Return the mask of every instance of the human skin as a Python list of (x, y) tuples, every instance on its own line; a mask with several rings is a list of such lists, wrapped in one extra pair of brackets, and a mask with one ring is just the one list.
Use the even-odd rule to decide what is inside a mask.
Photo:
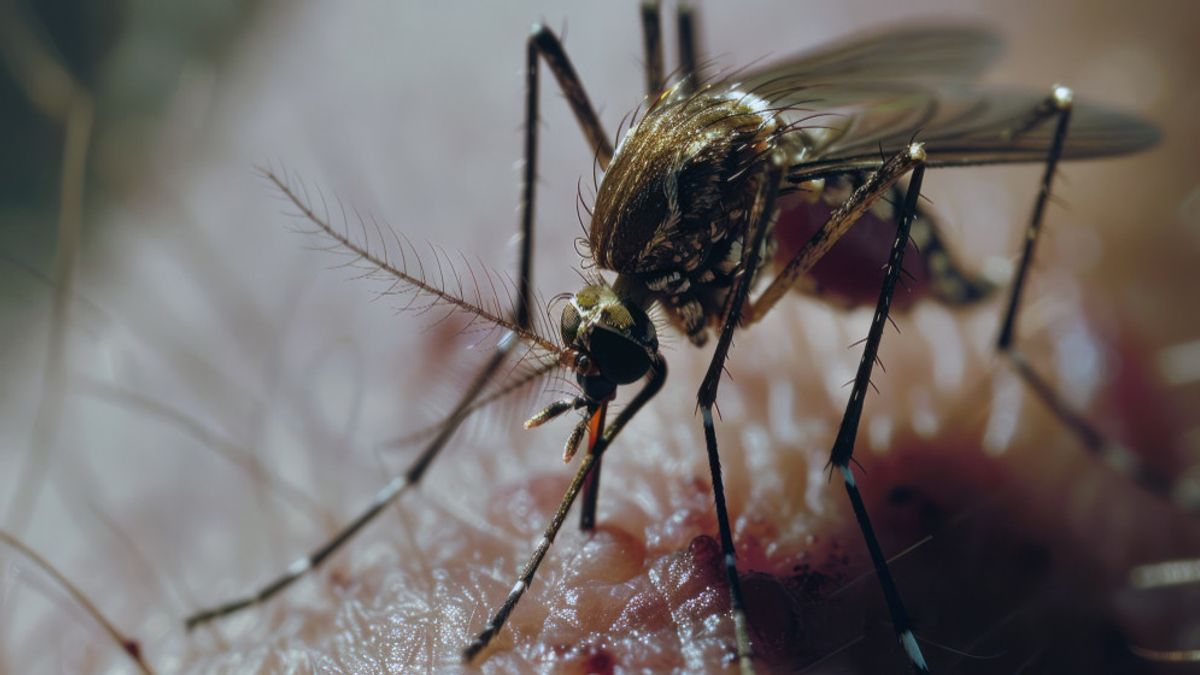
[[(30, 534), (167, 670), (443, 671), (500, 602), (570, 477), (559, 459), (565, 422), (526, 432), (518, 424), (552, 395), (524, 397), (457, 435), (423, 485), (352, 542), (321, 573), (258, 609), (187, 636), (179, 627), (184, 614), (257, 587), (356, 513), (416, 449), (388, 449), (388, 439), (438, 420), (492, 343), (432, 314), (397, 313), (378, 285), (332, 267), (344, 259), (310, 246), (251, 167), (268, 160), (419, 242), (428, 239), (498, 270), (511, 268), (524, 36), (532, 19), (567, 20), (567, 47), (610, 129), (641, 95), (635, 9), (507, 8), (499, 17), (414, 8), (361, 16), (339, 7), (312, 7), (265, 22), (210, 90), (181, 88), (179, 118), (199, 99), (203, 123), (171, 125), (163, 155), (112, 219), (115, 233), (85, 257), (81, 288), (106, 314), (99, 322), (80, 311), (75, 371), (182, 411), (262, 466), (263, 476), (231, 465), (161, 415), (121, 406), (81, 385), (69, 408), (55, 478), (65, 494), (37, 518)], [(896, 561), (895, 574), (923, 639), (988, 658), (962, 657), (929, 644), (926, 653), (944, 670), (1011, 672), (1028, 659), (1041, 669), (1140, 666), (1125, 650), (1126, 640), (1169, 649), (1158, 620), (1182, 634), (1187, 627), (1170, 599), (1129, 594), (1124, 576), (1132, 564), (1194, 555), (1200, 542), (1194, 521), (1093, 460), (1012, 378), (989, 350), (1001, 303), (952, 314), (927, 306), (896, 318), (903, 335), (888, 331), (859, 441), (860, 476), (887, 551), (895, 555), (931, 532), (935, 538)], [(1057, 194), (1069, 209), (1052, 209), (1023, 328), (1032, 358), (1106, 430), (1168, 471), (1185, 466), (1195, 391), (1161, 382), (1157, 349), (1195, 336), (1195, 288), (1179, 282), (1195, 255), (1196, 126), (1187, 120), (1196, 74), (1183, 68), (1185, 23), (1172, 8), (1130, 16), (1071, 12), (1082, 4), (991, 13), (967, 7), (962, 17), (988, 17), (1013, 44), (994, 81), (1033, 87), (1069, 82), (1082, 98), (1122, 105), (1163, 125), (1164, 145), (1141, 156), (1064, 167)], [(823, 470), (858, 352), (843, 348), (865, 335), (867, 314), (842, 312), (797, 296), (737, 340), (718, 402), (726, 484), (759, 647), (767, 665), (798, 668), (863, 637), (824, 668), (870, 671), (903, 665), (872, 577), (861, 578), (869, 568), (844, 496)], [(675, 335), (665, 352), (672, 368), (667, 387), (606, 456), (599, 532), (590, 538), (567, 526), (483, 670), (732, 669), (725, 587), (708, 561), (715, 524), (694, 393), (709, 355)], [(934, 4), (888, 11), (845, 4), (796, 9), (704, 7), (704, 46), (730, 66), (815, 45), (863, 26), (940, 14)], [(575, 180), (590, 181), (590, 155), (545, 74), (535, 284), (546, 297), (577, 286)], [(961, 257), (975, 264), (1014, 252), (1039, 171), (1027, 168), (930, 174), (926, 191)], [(20, 664), (119, 665), (121, 656), (73, 612), (48, 655), (7, 649)], [(278, 499), (281, 480), (297, 485), (313, 503), (296, 508)], [(1089, 353), (1102, 365), (1079, 366), (1069, 356)], [(961, 372), (944, 364), (961, 348)]]

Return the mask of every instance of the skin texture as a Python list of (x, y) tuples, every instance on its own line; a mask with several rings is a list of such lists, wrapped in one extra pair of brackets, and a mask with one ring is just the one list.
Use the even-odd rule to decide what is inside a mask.
[[(531, 20), (568, 21), (566, 46), (610, 130), (641, 96), (636, 10), (555, 7), (506, 7), (498, 16), (426, 8), (358, 15), (330, 5), (270, 15), (249, 31), (231, 65), (181, 83), (174, 113), (147, 137), (164, 149), (107, 211), (91, 214), (108, 227), (83, 253), (71, 344), (71, 382), (50, 481), (25, 537), (81, 586), (162, 670), (186, 672), (404, 672), (454, 669), (460, 650), (503, 598), (570, 477), (559, 459), (567, 421), (524, 432), (519, 423), (568, 386), (557, 381), (467, 425), (418, 490), (359, 537), (321, 573), (266, 606), (188, 636), (180, 628), (184, 614), (256, 588), (358, 511), (417, 448), (391, 448), (390, 439), (438, 420), (496, 339), (434, 311), (396, 313), (404, 298), (371, 299), (387, 285), (351, 280), (338, 255), (314, 250), (251, 166), (280, 162), (326, 196), (335, 220), (375, 214), (422, 247), (426, 239), (469, 257), (459, 268), (511, 270), (524, 37)], [(893, 555), (933, 534), (893, 567), (920, 637), (970, 655), (926, 644), (930, 664), (942, 673), (1153, 669), (1129, 653), (1127, 642), (1160, 649), (1189, 647), (1188, 593), (1130, 592), (1125, 575), (1133, 564), (1197, 555), (1197, 522), (1091, 460), (990, 353), (1000, 302), (957, 314), (926, 305), (896, 319), (903, 336), (888, 331), (859, 441), (860, 478), (885, 549)], [(1163, 125), (1165, 143), (1143, 156), (1065, 167), (1036, 268), (1022, 329), (1031, 359), (1105, 430), (1167, 472), (1196, 464), (1196, 382), (1171, 386), (1160, 373), (1159, 349), (1196, 337), (1196, 285), (1185, 282), (1198, 252), (1195, 77), (1184, 3), (1123, 15), (1084, 4), (1030, 5), (1004, 11), (962, 7), (961, 17), (988, 19), (1011, 43), (990, 81), (1040, 88), (1066, 81), (1083, 97), (1123, 106)], [(865, 335), (869, 313), (845, 313), (797, 296), (737, 340), (718, 402), (726, 483), (756, 639), (765, 666), (793, 671), (851, 644), (819, 670), (874, 673), (903, 665), (864, 552), (841, 487), (823, 469), (859, 350), (844, 347)], [(482, 669), (489, 672), (732, 669), (732, 631), (713, 541), (716, 531), (694, 395), (708, 356), (674, 333), (662, 335), (671, 372), (666, 388), (606, 455), (598, 533), (584, 538), (572, 518)], [(7, 671), (126, 669), (122, 655), (76, 610), (18, 558), (4, 557), (1, 636)], [(812, 7), (703, 8), (703, 46), (727, 65), (810, 46), (865, 26), (947, 13), (935, 3), (884, 11), (846, 2)], [(925, 191), (961, 259), (978, 264), (1015, 252), (1038, 174), (1034, 167), (929, 173)], [(591, 158), (545, 72), (535, 280), (545, 297), (577, 288), (575, 178), (588, 190)], [(30, 405), (3, 411), (13, 448), (26, 443)], [(37, 387), (41, 359), (32, 356), (13, 379)], [(40, 356), (37, 325), (23, 348)]]

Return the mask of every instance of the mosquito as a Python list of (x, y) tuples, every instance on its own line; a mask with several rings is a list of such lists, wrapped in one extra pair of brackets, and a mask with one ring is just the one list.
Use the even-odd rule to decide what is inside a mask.
[[(285, 573), (252, 595), (195, 614), (186, 620), (188, 629), (266, 601), (318, 567), (388, 506), (418, 483), (467, 417), (515, 388), (496, 384), (517, 354), (536, 363), (526, 381), (557, 372), (575, 376), (576, 392), (537, 411), (524, 425), (534, 428), (573, 411), (579, 415), (565, 441), (565, 460), (584, 450), (564, 497), (504, 601), (462, 653), (468, 663), (482, 657), (528, 588), (574, 503), (582, 493), (581, 528), (593, 529), (603, 456), (632, 418), (660, 391), (668, 375), (653, 312), (699, 348), (716, 338), (709, 367), (698, 389), (697, 406), (703, 429), (740, 669), (753, 673), (754, 659), (721, 472), (714, 407), (734, 335), (763, 319), (791, 289), (876, 307), (828, 465), (843, 484), (886, 600), (894, 630), (911, 670), (928, 673), (929, 667), (871, 524), (852, 466), (859, 423), (897, 286), (908, 281), (934, 300), (953, 305), (973, 304), (996, 290), (994, 283), (962, 273), (919, 200), (925, 168), (1004, 163), (1042, 163), (1044, 168), (995, 348), (1082, 442), (1104, 460), (1127, 468), (1155, 490), (1162, 484), (1067, 406), (1022, 355), (1016, 339), (1021, 302), (1058, 161), (1119, 155), (1146, 149), (1158, 140), (1155, 127), (1137, 118), (1075, 101), (1071, 89), (1055, 85), (1048, 95), (984, 88), (972, 83), (999, 52), (1000, 40), (987, 30), (960, 26), (910, 27), (862, 36), (779, 62), (705, 77), (696, 51), (696, 14), (686, 3), (677, 7), (678, 66), (670, 78), (665, 73), (660, 12), (656, 2), (642, 8), (646, 100), (614, 148), (556, 32), (537, 24), (526, 41), (524, 149), (515, 304), (509, 312), (486, 307), (371, 249), (338, 227), (284, 175), (266, 175), (306, 219), (344, 251), (408, 289), (503, 329), (503, 338), (411, 465), (376, 495), (369, 507), (326, 544), (289, 566)], [(556, 336), (539, 328), (532, 277), (541, 62), (550, 68), (602, 171), (585, 238), (590, 261), (612, 278), (593, 272), (582, 289), (565, 295)], [(819, 264), (853, 225), (870, 219), (894, 231), (882, 272), (832, 270)], [(610, 422), (607, 412), (620, 387), (637, 385), (636, 392)], [(923, 253), (914, 274), (903, 267), (911, 241)], [(845, 281), (874, 278), (872, 294)]]

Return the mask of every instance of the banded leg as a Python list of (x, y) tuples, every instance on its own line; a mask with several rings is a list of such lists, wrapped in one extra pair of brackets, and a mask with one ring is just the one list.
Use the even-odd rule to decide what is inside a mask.
[(565, 493), (559, 506), (530, 557), (523, 567), (516, 582), (499, 609), (490, 619), (484, 629), (463, 652), (464, 661), (469, 663), (485, 650), (504, 625), (507, 619), (531, 583), (540, 565), (562, 525), (571, 506), (591, 471), (596, 468), (596, 463), (630, 419), (660, 390), (667, 376), (667, 366), (661, 357), (657, 357), (651, 366), (646, 383), (609, 427), (601, 433), (603, 420), (607, 404), (603, 404), (593, 415), (589, 428), (589, 448)]
[[(612, 154), (611, 146), (560, 42), (548, 29), (536, 26), (527, 43), (526, 114), (524, 133), (524, 170), (522, 175), (518, 291), (512, 319), (518, 330), (527, 331), (531, 327), (533, 239), (537, 166), (537, 126), (539, 97), (538, 56), (544, 58), (554, 73), (597, 157), (605, 165)], [(436, 436), (426, 445), (412, 465), (378, 492), (367, 509), (316, 550), (292, 563), (283, 574), (255, 593), (191, 615), (184, 621), (188, 629), (265, 602), (319, 566), (385, 509), (422, 479), (429, 467), (464, 420), (476, 409), (474, 403), (520, 341), (514, 332), (509, 331), (442, 424)], [(283, 183), (272, 176), (273, 180), (307, 217), (316, 219), (316, 215)]]
[(775, 202), (784, 171), (781, 158), (775, 154), (768, 160), (769, 166), (763, 177), (763, 187), (751, 216), (753, 227), (746, 235), (749, 245), (744, 248), (737, 285), (731, 296), (722, 329), (709, 367), (698, 393), (698, 404), (702, 417), (720, 538), (726, 575), (730, 588), (731, 607), (735, 628), (739, 665), (743, 675), (754, 672), (748, 626), (736, 563), (736, 555), (725, 497), (715, 426), (712, 412), (734, 331), (738, 328), (741, 311), (746, 304), (754, 274), (758, 267), (760, 253), (766, 234), (775, 215)]
[(915, 672), (928, 672), (928, 667), (911, 629), (911, 623), (876, 536), (850, 466), (864, 402), (888, 317), (892, 297), (900, 275), (911, 228), (914, 219), (924, 172), (923, 151), (920, 152), (910, 180), (902, 214), (887, 266), (885, 278), (846, 409), (831, 452), (830, 464), (840, 472), (850, 501), (867, 546), (887, 603), (895, 631)]
[(1049, 200), (1057, 164), (1061, 157), (1070, 122), (1073, 95), (1070, 89), (1060, 86), (1031, 114), (1030, 122), (1021, 132), (1054, 118), (1057, 122), (1045, 168), (1026, 232), (1021, 256), (1011, 290), (996, 348), (1008, 361), (1018, 375), (1059, 420), (1080, 440), (1087, 450), (1116, 470), (1130, 476), (1148, 490), (1167, 497), (1171, 490), (1171, 481), (1146, 465), (1134, 454), (1124, 447), (1107, 439), (1061, 397), (1049, 382), (1039, 375), (1016, 345), (1018, 312), (1024, 286), (1033, 261), (1036, 244), (1042, 228), (1046, 204)]

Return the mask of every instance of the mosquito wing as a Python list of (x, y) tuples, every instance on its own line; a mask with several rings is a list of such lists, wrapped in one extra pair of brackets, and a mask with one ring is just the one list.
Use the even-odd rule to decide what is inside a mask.
[(897, 83), (941, 85), (974, 81), (1002, 51), (1002, 42), (996, 34), (979, 27), (955, 26), (925, 26), (901, 28), (852, 38), (812, 52), (807, 52), (774, 64), (733, 74), (724, 83), (783, 105), (805, 105), (818, 102), (826, 108), (891, 96)]
[[(881, 104), (835, 115), (821, 128), (798, 134), (797, 163), (792, 176), (869, 169), (879, 166), (881, 149), (886, 156), (914, 140), (924, 143), (930, 167), (1045, 161), (1054, 132), (1053, 120), (1046, 119), (1031, 127), (1035, 112), (1048, 95), (1024, 91), (947, 89), (938, 91), (913, 89)], [(1071, 121), (1062, 159), (1084, 159), (1132, 153), (1153, 146), (1160, 136), (1155, 126), (1132, 115), (1077, 101), (1073, 104)]]
[[(770, 101), (774, 106), (789, 108), (799, 131), (788, 138), (794, 145), (795, 163), (792, 179), (876, 168), (885, 158), (913, 140), (924, 142), (930, 167), (1043, 161), (1054, 132), (1053, 123), (1031, 124), (1034, 112), (1048, 94), (975, 87), (971, 84), (1001, 51), (1001, 40), (982, 27), (907, 27), (860, 37), (728, 78), (719, 85), (755, 94)], [(1131, 153), (1152, 146), (1160, 135), (1154, 126), (1136, 117), (1097, 106), (1076, 102), (1062, 158), (1079, 159)]]

